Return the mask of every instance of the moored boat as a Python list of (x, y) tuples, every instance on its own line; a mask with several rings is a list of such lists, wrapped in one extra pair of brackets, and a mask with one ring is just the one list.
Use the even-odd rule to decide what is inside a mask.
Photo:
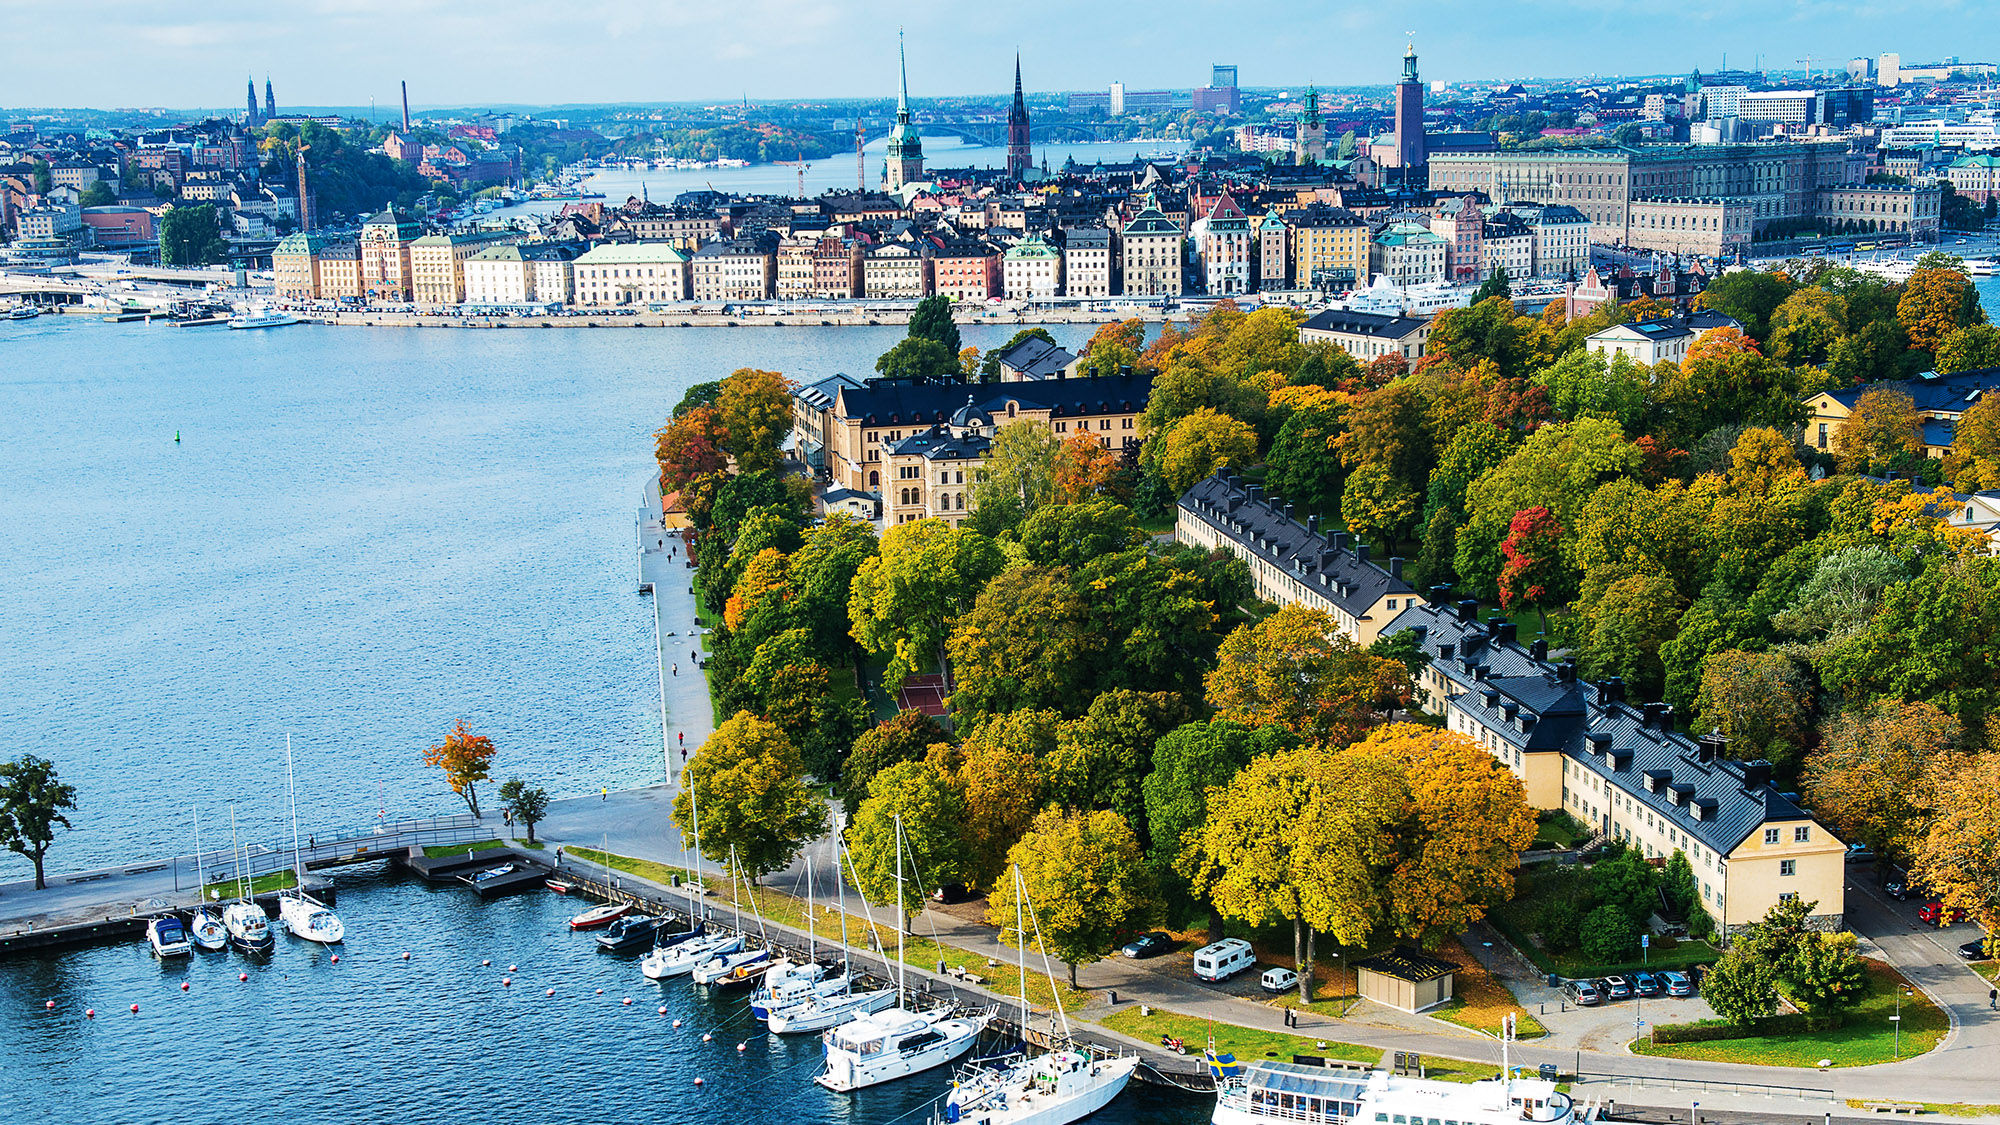
[(755, 949), (719, 954), (695, 966), (690, 973), (694, 983), (702, 985), (712, 984), (727, 977), (739, 968), (762, 965), (768, 965), (771, 955), (768, 949)]
[(650, 947), (659, 931), (667, 924), (666, 919), (643, 914), (625, 916), (613, 922), (606, 932), (596, 938), (599, 952), (624, 953)]
[(665, 947), (656, 947), (641, 960), (640, 966), (643, 976), (653, 980), (661, 980), (689, 973), (697, 966), (715, 957), (740, 951), (745, 939), (740, 935), (709, 935)]
[(1596, 1119), (1595, 1107), (1580, 1108), (1552, 1082), (1536, 1079), (1492, 1079), (1466, 1084), (1397, 1075), (1381, 1070), (1362, 1072), (1262, 1059), (1251, 1062), (1242, 1075), (1221, 1079), (1212, 1125), (1268, 1125), (1306, 1121), (1324, 1125), (1362, 1125), (1402, 1117), (1405, 1121), (1454, 1120), (1463, 1125), (1579, 1125)]
[(147, 926), (147, 940), (154, 954), (163, 959), (190, 955), (193, 947), (184, 926), (178, 917), (171, 914), (152, 919)]
[(630, 903), (605, 903), (572, 917), (569, 922), (570, 929), (574, 931), (595, 929), (607, 926), (631, 911)]
[(228, 322), (228, 327), (232, 329), (252, 329), (285, 326), (300, 323), (301, 318), (294, 314), (264, 309), (255, 309), (237, 316)]
[(943, 1120), (968, 1125), (1069, 1125), (1106, 1106), (1127, 1086), (1141, 1060), (1135, 1055), (1096, 1059), (1078, 1050), (1063, 1049), (1036, 1056), (993, 1061), (963, 1070), (946, 1100)]
[(261, 955), (270, 953), (274, 945), (274, 937), (270, 930), (268, 917), (262, 907), (250, 901), (239, 901), (227, 904), (224, 908), (222, 920), (231, 946), (246, 954)]
[(849, 1092), (918, 1073), (953, 1062), (968, 1052), (994, 1016), (991, 1010), (960, 1019), (943, 1012), (916, 1013), (897, 1007), (859, 1018), (824, 1033), (825, 1069), (813, 1081), (836, 1092)]
[(801, 1034), (822, 1032), (867, 1015), (882, 1011), (896, 1003), (896, 992), (892, 988), (866, 992), (841, 994), (818, 998), (800, 1006), (773, 1012), (766, 1022), (768, 1030), (776, 1034)]
[(295, 937), (324, 944), (335, 944), (344, 940), (344, 926), (339, 917), (323, 903), (302, 891), (294, 890), (281, 893), (279, 897), (279, 917), (287, 931)]
[(228, 943), (228, 932), (219, 915), (212, 909), (204, 907), (196, 910), (188, 927), (190, 939), (195, 947), (206, 952), (224, 951)]
[(552, 878), (545, 881), (545, 886), (552, 892), (563, 895), (569, 895), (575, 888), (575, 884), (561, 880)]

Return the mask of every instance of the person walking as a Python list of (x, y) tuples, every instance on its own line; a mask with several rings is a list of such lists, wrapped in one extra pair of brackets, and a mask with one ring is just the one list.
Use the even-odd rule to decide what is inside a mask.
[(677, 662), (673, 664), (673, 675), (677, 677), (678, 673), (678, 664)]
[(601, 787), (600, 793), (602, 801), (608, 801), (608, 787)]

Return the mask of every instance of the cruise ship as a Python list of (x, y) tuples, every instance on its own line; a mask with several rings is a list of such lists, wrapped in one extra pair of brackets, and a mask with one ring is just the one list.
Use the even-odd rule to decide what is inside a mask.
[(1260, 1059), (1220, 1083), (1212, 1125), (1262, 1125), (1282, 1122), (1291, 1125), (1373, 1125), (1378, 1122), (1451, 1122), (1457, 1125), (1585, 1125), (1598, 1119), (1596, 1106), (1580, 1108), (1552, 1082), (1533, 1078), (1493, 1079), (1467, 1084), (1401, 1076), (1383, 1070), (1359, 1071)]

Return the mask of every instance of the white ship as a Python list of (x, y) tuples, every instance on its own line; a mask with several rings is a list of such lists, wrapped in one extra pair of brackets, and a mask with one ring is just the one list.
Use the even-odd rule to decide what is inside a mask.
[(300, 322), (300, 318), (294, 314), (266, 309), (258, 309), (245, 312), (230, 320), (228, 326), (232, 329), (251, 329), (292, 325)]
[(1371, 1125), (1379, 1121), (1429, 1122), (1451, 1120), (1463, 1125), (1584, 1125), (1597, 1119), (1595, 1106), (1580, 1108), (1552, 1082), (1535, 1079), (1493, 1079), (1467, 1084), (1400, 1076), (1386, 1071), (1356, 1071), (1260, 1059), (1250, 1064), (1243, 1074), (1221, 1080), (1213, 1125), (1263, 1125), (1282, 1122), (1321, 1125)]

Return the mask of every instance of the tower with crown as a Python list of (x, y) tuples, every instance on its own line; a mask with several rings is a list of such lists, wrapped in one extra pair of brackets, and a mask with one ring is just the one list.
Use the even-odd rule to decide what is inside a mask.
[(919, 135), (911, 120), (907, 92), (907, 66), (901, 34), (899, 30), (899, 94), (895, 120), (888, 139), (884, 186), (890, 192), (900, 191), (904, 185), (923, 180), (923, 157)]
[(1323, 162), (1326, 156), (1325, 123), (1320, 107), (1316, 87), (1309, 87), (1305, 101), (1305, 105), (1295, 123), (1294, 144), (1295, 164), (1302, 165), (1311, 162)]

